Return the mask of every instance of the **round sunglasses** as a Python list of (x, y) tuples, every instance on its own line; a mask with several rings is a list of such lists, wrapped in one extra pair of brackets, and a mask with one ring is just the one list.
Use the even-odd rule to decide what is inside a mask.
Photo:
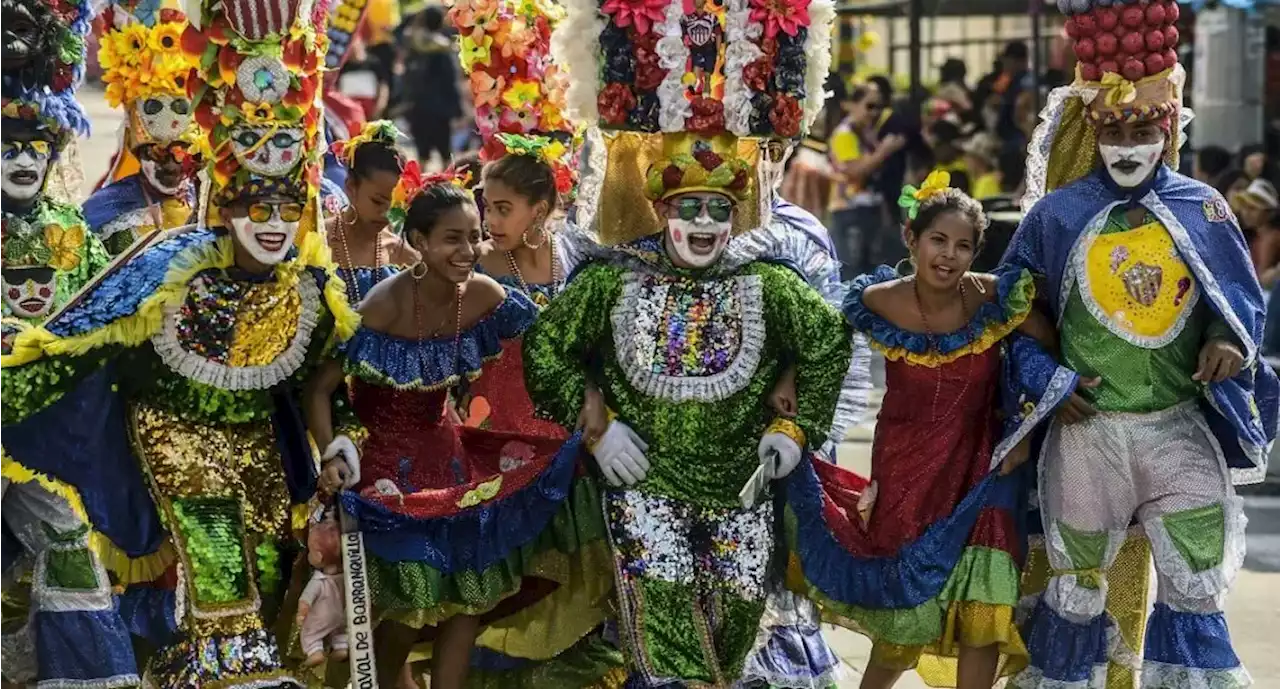
[(717, 222), (727, 222), (730, 218), (735, 205), (727, 199), (717, 197), (704, 199), (696, 197), (686, 197), (680, 199), (676, 205), (677, 214), (680, 219), (686, 221), (691, 221), (699, 217), (702, 213), (704, 208), (711, 219)]
[(256, 202), (248, 205), (248, 216), (251, 221), (258, 223), (269, 222), (278, 210), (280, 220), (284, 222), (296, 222), (301, 219), (303, 212), (303, 205), (295, 202), (272, 203), (268, 202)]

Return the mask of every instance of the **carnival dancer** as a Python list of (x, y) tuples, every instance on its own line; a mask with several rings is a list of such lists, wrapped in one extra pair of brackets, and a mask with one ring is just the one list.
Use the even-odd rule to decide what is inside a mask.
[(1133, 646), (1107, 613), (1109, 569), (1134, 517), (1150, 540), (1157, 571), (1157, 598), (1143, 638), (1142, 687), (1246, 687), (1251, 680), (1233, 650), (1222, 610), (1224, 596), (1244, 557), (1244, 516), (1232, 483), (1261, 481), (1276, 428), (1277, 380), (1256, 353), (1264, 321), (1263, 301), (1240, 230), (1224, 199), (1215, 190), (1174, 172), (1181, 140), (1183, 71), (1177, 63), (1176, 3), (1154, 2), (1145, 6), (1091, 7), (1067, 20), (1081, 50), (1081, 28), (1127, 25), (1149, 46), (1161, 44), (1141, 62), (1125, 35), (1120, 58), (1083, 59), (1072, 85), (1053, 91), (1033, 139), (1028, 174), (1027, 213), (1005, 256), (1005, 263), (1045, 276), (1049, 306), (1060, 325), (1063, 362), (1085, 378), (1049, 429), (1039, 460), (1039, 496), (1051, 578), (1024, 629), (1032, 664), (1011, 682), (1018, 687), (1102, 687), (1108, 683), (1106, 660)]
[(97, 56), (102, 65), (108, 104), (126, 109), (121, 134), (121, 148), (108, 184), (96, 190), (83, 205), (90, 229), (103, 241), (112, 256), (121, 253), (138, 239), (155, 232), (188, 224), (192, 219), (196, 204), (194, 178), (199, 163), (191, 148), (199, 129), (194, 125), (186, 81), (199, 59), (184, 52), (180, 41), (189, 24), (178, 9), (157, 9), (130, 2), (111, 5), (105, 13), (106, 30)]
[[(3, 371), (5, 449), (16, 461), (76, 487), (118, 584), (128, 587), (120, 605), (157, 650), (147, 663), (144, 682), (157, 688), (210, 684), (237, 687), (298, 684), (283, 665), (270, 625), (287, 579), (293, 525), (314, 486), (313, 460), (296, 404), (300, 383), (326, 347), (351, 335), (356, 324), (319, 231), (319, 148), (315, 128), (314, 92), (307, 89), (319, 49), (313, 18), (274, 13), (267, 27), (240, 20), (267, 15), (249, 6), (222, 4), (204, 11), (201, 25), (223, 27), (208, 37), (228, 50), (252, 49), (258, 31), (290, 37), (289, 64), (264, 52), (244, 57), (236, 86), (222, 80), (214, 50), (205, 51), (201, 36), (188, 31), (184, 43), (203, 56), (196, 121), (218, 125), (208, 130), (210, 208), (198, 212), (206, 223), (170, 233), (93, 284), (90, 289), (43, 326), (19, 334)], [(264, 104), (253, 112), (277, 118), (266, 128), (229, 103), (239, 98)]]
[[(918, 601), (894, 600), (893, 591), (859, 592), (863, 602), (852, 604), (827, 594), (821, 582), (809, 586), (824, 608), (852, 622), (875, 642), (861, 685), (865, 689), (892, 686), (903, 672), (916, 667), (932, 686), (992, 687), (998, 667), (1009, 673), (1025, 665), (1026, 652), (1014, 622), (1021, 558), (1016, 522), (1021, 481), (1016, 477), (991, 478), (993, 469), (1007, 475), (1027, 457), (1027, 437), (1005, 458), (996, 453), (1002, 429), (997, 417), (1005, 338), (1018, 329), (1051, 341), (1054, 333), (1044, 317), (1029, 318), (1034, 290), (1030, 273), (1015, 271), (998, 277), (968, 272), (988, 224), (979, 204), (958, 189), (949, 188), (947, 173), (933, 173), (920, 189), (908, 186), (899, 201), (910, 217), (904, 232), (915, 273), (903, 278), (888, 266), (854, 280), (844, 306), (846, 317), (886, 357), (886, 392), (876, 426), (870, 481), (837, 532), (842, 548), (860, 561), (836, 576), (850, 580), (895, 561), (909, 574), (934, 567), (946, 584)], [(808, 566), (803, 574), (833, 581)], [(958, 543), (963, 545), (958, 558), (951, 559)]]
[[(495, 650), (525, 658), (535, 647), (567, 648), (603, 621), (611, 580), (597, 492), (577, 471), (578, 438), (564, 440), (462, 427), (445, 411), (449, 400), (466, 400), (466, 385), (480, 375), (485, 361), (500, 354), (503, 340), (521, 335), (538, 313), (535, 305), (519, 291), (508, 291), (489, 278), (472, 274), (482, 242), (479, 215), (471, 195), (452, 180), (420, 177), (416, 162), (410, 162), (396, 192), (392, 218), (421, 259), (414, 267), (382, 282), (367, 295), (361, 308), (364, 323), (339, 360), (328, 363), (312, 384), (307, 411), (316, 443), (326, 450), (325, 488), (352, 487), (341, 495), (343, 509), (356, 518), (365, 534), (373, 604), (378, 615), (375, 644), (379, 675), (396, 676), (424, 628), (433, 633), (432, 686), (460, 687), (466, 678), (472, 649), (483, 625), (497, 625), (504, 631)], [(334, 434), (329, 399), (345, 374), (351, 375), (351, 404), (369, 435), (359, 453), (350, 438)]]
[(352, 304), (360, 303), (373, 286), (404, 268), (418, 262), (418, 256), (405, 240), (390, 229), (387, 215), (405, 163), (403, 156), (397, 148), (397, 141), (403, 137), (391, 122), (383, 120), (369, 123), (356, 137), (332, 146), (346, 167), (345, 191), (350, 203), (337, 214), (326, 221), (326, 235), (339, 266), (339, 273), (346, 284), (349, 299)]
[[(3, 354), (8, 354), (18, 333), (38, 326), (86, 284), (109, 260), (99, 240), (87, 231), (80, 208), (53, 200), (45, 189), (60, 156), (76, 135), (88, 133), (88, 122), (75, 97), (84, 67), (83, 39), (92, 14), (88, 4), (71, 3), (60, 8), (38, 1), (4, 2), (2, 158), (0, 208), (3, 212), (0, 272), (3, 318)], [(1, 665), (6, 681), (41, 686), (84, 683), (110, 687), (137, 685), (138, 675), (127, 628), (115, 611), (111, 585), (98, 557), (92, 551), (82, 502), (70, 486), (13, 461), (6, 451), (3, 456), (3, 587), (6, 606)]]

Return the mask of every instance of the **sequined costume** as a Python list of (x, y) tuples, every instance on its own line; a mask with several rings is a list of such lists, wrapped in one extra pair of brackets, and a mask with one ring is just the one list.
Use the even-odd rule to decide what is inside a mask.
[[(476, 645), (515, 658), (545, 660), (570, 647), (602, 622), (612, 584), (598, 492), (578, 471), (579, 438), (557, 439), (457, 426), (445, 412), (448, 389), (462, 378), (479, 378), (486, 362), (502, 354), (502, 341), (521, 334), (537, 315), (536, 307), (520, 292), (512, 291), (497, 309), (457, 337), (413, 341), (362, 328), (345, 348), (344, 366), (350, 377), (351, 405), (369, 434), (362, 447), (361, 483), (342, 495), (343, 509), (357, 519), (365, 536), (373, 603), (380, 620), (394, 620), (413, 627), (431, 627), (457, 614), (480, 615), (486, 623)], [(362, 489), (389, 481), (402, 495), (381, 496)]]
[[(87, 231), (80, 208), (51, 198), (60, 169), (67, 166), (73, 177), (81, 173), (70, 151), (75, 136), (89, 133), (88, 121), (74, 94), (82, 82), (85, 58), (84, 41), (93, 15), (89, 3), (24, 0), (3, 5), (4, 49), (2, 96), (5, 183), (0, 248), (0, 311), (3, 315), (3, 353), (8, 355), (18, 334), (38, 326), (68, 302), (109, 260), (99, 240)], [(137, 669), (126, 626), (116, 612), (110, 582), (99, 558), (92, 552), (82, 504), (67, 486), (12, 460), (8, 452), (8, 434), (2, 460), (3, 490), (2, 510), (4, 621), (0, 641), (0, 664), (6, 681), (35, 687), (76, 686), (118, 687), (138, 684)], [(35, 179), (20, 189), (10, 186), (10, 171), (25, 167)]]
[[(1022, 555), (1017, 524), (1020, 478), (992, 476), (993, 455), (1002, 434), (997, 415), (1003, 341), (1029, 313), (1034, 292), (1029, 273), (1015, 271), (999, 277), (993, 299), (984, 301), (966, 326), (954, 332), (933, 336), (904, 331), (862, 304), (865, 288), (897, 279), (895, 271), (883, 266), (876, 273), (855, 278), (843, 308), (847, 319), (886, 357), (886, 391), (878, 418), (872, 453), (871, 489), (851, 490), (851, 478), (823, 465), (792, 483), (830, 482), (826, 508), (814, 515), (810, 488), (803, 488), (789, 506), (787, 527), (795, 532), (800, 573), (821, 578), (825, 583), (806, 582), (805, 589), (818, 599), (825, 612), (845, 619), (874, 640), (871, 661), (880, 667), (904, 670), (916, 667), (932, 686), (954, 686), (955, 657), (960, 646), (999, 645), (1006, 671), (1020, 669), (1027, 655), (1013, 620)], [(836, 580), (854, 581), (894, 562), (903, 581), (912, 582), (931, 569), (931, 585), (897, 597), (895, 588), (851, 590), (857, 601), (835, 598), (824, 586)], [(827, 572), (816, 571), (808, 531), (814, 518), (830, 527), (842, 549), (854, 558), (850, 568)], [(876, 496), (864, 517), (859, 497), (868, 490)]]
[[(576, 417), (591, 360), (599, 363), (599, 384), (609, 404), (648, 441), (651, 472), (635, 489), (605, 491), (605, 507), (615, 554), (624, 645), (633, 668), (649, 682), (671, 679), (708, 683), (733, 682), (740, 674), (763, 614), (773, 537), (773, 503), (743, 510), (736, 497), (756, 466), (754, 446), (770, 420), (760, 401), (780, 371), (783, 357), (791, 357), (798, 367), (799, 422), (808, 437), (824, 440), (849, 361), (849, 337), (833, 309), (789, 269), (760, 262), (726, 263), (699, 274), (675, 269), (664, 256), (659, 237), (648, 237), (620, 247), (615, 263), (591, 263), (545, 310), (525, 338), (526, 384), (539, 407), (563, 423)], [(705, 615), (713, 599), (720, 611), (714, 627)]]
[[(1133, 83), (1113, 73), (1094, 83), (1082, 72), (1073, 85), (1054, 91), (1033, 141), (1028, 171), (1029, 209), (1003, 261), (1045, 277), (1049, 307), (1060, 322), (1063, 360), (1082, 375), (1101, 376), (1101, 386), (1085, 393), (1099, 413), (1076, 425), (1049, 424), (1039, 457), (1038, 492), (1050, 578), (1023, 628), (1032, 664), (1010, 682), (1014, 687), (1093, 688), (1128, 685), (1139, 668), (1142, 687), (1241, 687), (1251, 682), (1231, 647), (1222, 606), (1227, 587), (1244, 558), (1244, 515), (1231, 483), (1261, 481), (1276, 427), (1278, 385), (1274, 373), (1257, 359), (1265, 309), (1241, 234), (1224, 199), (1214, 189), (1173, 172), (1180, 140), (1181, 67), (1175, 65)], [(1169, 120), (1163, 157), (1150, 180), (1134, 188), (1120, 188), (1100, 164), (1091, 123), (1154, 121)], [(1132, 576), (1147, 569), (1144, 557), (1122, 572), (1115, 565), (1134, 519), (1149, 541), (1157, 572), (1157, 597), (1144, 634), (1122, 627), (1135, 616), (1117, 616), (1109, 578)], [(1201, 346), (1213, 337), (1231, 342), (1245, 355), (1244, 369), (1232, 379), (1206, 385), (1191, 381)], [(1125, 212), (1138, 207), (1146, 210), (1146, 218)]]
[(120, 254), (136, 241), (157, 231), (175, 228), (190, 223), (195, 210), (194, 186), (189, 186), (178, 196), (155, 199), (150, 196), (139, 173), (122, 178), (94, 192), (84, 203), (84, 214), (90, 230), (102, 240), (110, 255)]

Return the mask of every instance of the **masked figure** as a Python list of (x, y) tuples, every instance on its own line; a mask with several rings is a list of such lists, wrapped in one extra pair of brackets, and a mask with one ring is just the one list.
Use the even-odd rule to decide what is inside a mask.
[[(301, 381), (326, 349), (352, 335), (356, 322), (317, 228), (321, 174), (315, 85), (324, 29), (297, 8), (221, 2), (201, 9), (200, 25), (212, 29), (208, 35), (188, 31), (184, 47), (203, 56), (194, 109), (209, 151), (209, 208), (199, 208), (197, 224), (171, 233), (96, 280), (78, 302), (42, 326), (17, 335), (2, 376), (5, 450), (15, 461), (74, 487), (82, 500), (98, 546), (122, 594), (118, 609), (155, 652), (144, 661), (144, 685), (159, 687), (217, 686), (232, 687), (296, 686), (272, 628), (296, 554), (295, 526), (305, 526), (305, 504), (314, 490), (315, 462), (296, 402)], [(218, 49), (240, 66), (234, 85), (218, 67)], [(287, 60), (273, 55), (283, 35)]]
[[(1039, 457), (1038, 502), (1043, 524), (1048, 580), (1023, 629), (1032, 664), (1010, 682), (1015, 687), (1105, 687), (1110, 675), (1141, 673), (1141, 687), (1246, 687), (1251, 680), (1233, 652), (1223, 612), (1223, 598), (1243, 559), (1245, 516), (1232, 484), (1262, 481), (1277, 418), (1277, 380), (1256, 353), (1265, 318), (1263, 301), (1241, 233), (1224, 199), (1213, 189), (1174, 172), (1181, 139), (1181, 71), (1173, 44), (1144, 61), (1081, 62), (1075, 84), (1054, 91), (1033, 141), (1028, 169), (1028, 211), (1003, 262), (1032, 271), (1045, 279), (1048, 306), (1059, 325), (1063, 364), (1080, 375), (1073, 396), (1048, 426)], [(1128, 560), (1130, 569), (1115, 568), (1132, 521), (1149, 539), (1157, 574), (1156, 601), (1144, 634), (1131, 626), (1139, 616), (1117, 614), (1115, 585), (1146, 572), (1146, 557)], [(1148, 47), (1177, 17), (1176, 3), (1152, 3), (1141, 17)], [(1095, 8), (1068, 21), (1104, 24), (1122, 11), (1127, 25), (1131, 8)], [(1145, 648), (1140, 660), (1131, 649)]]
[[(198, 130), (192, 118), (192, 104), (186, 89), (190, 71), (198, 65), (198, 57), (185, 53), (181, 41), (189, 23), (178, 9), (155, 9), (119, 4), (110, 6), (105, 16), (110, 30), (103, 35), (98, 57), (103, 66), (109, 104), (126, 109), (126, 123), (122, 131), (121, 146), (107, 184), (95, 191), (83, 206), (92, 231), (100, 237), (111, 254), (118, 255), (142, 237), (189, 223), (195, 210), (195, 176), (199, 155), (195, 146)], [(139, 76), (144, 70), (152, 75), (145, 83)]]

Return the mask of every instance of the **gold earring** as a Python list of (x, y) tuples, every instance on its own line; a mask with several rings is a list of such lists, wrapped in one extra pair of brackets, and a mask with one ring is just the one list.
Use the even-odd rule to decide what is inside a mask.
[[(429, 273), (429, 269), (423, 260), (421, 260), (413, 266), (411, 270), (411, 277), (415, 280), (421, 280)], [(421, 268), (421, 274), (419, 274), (419, 268)]]

